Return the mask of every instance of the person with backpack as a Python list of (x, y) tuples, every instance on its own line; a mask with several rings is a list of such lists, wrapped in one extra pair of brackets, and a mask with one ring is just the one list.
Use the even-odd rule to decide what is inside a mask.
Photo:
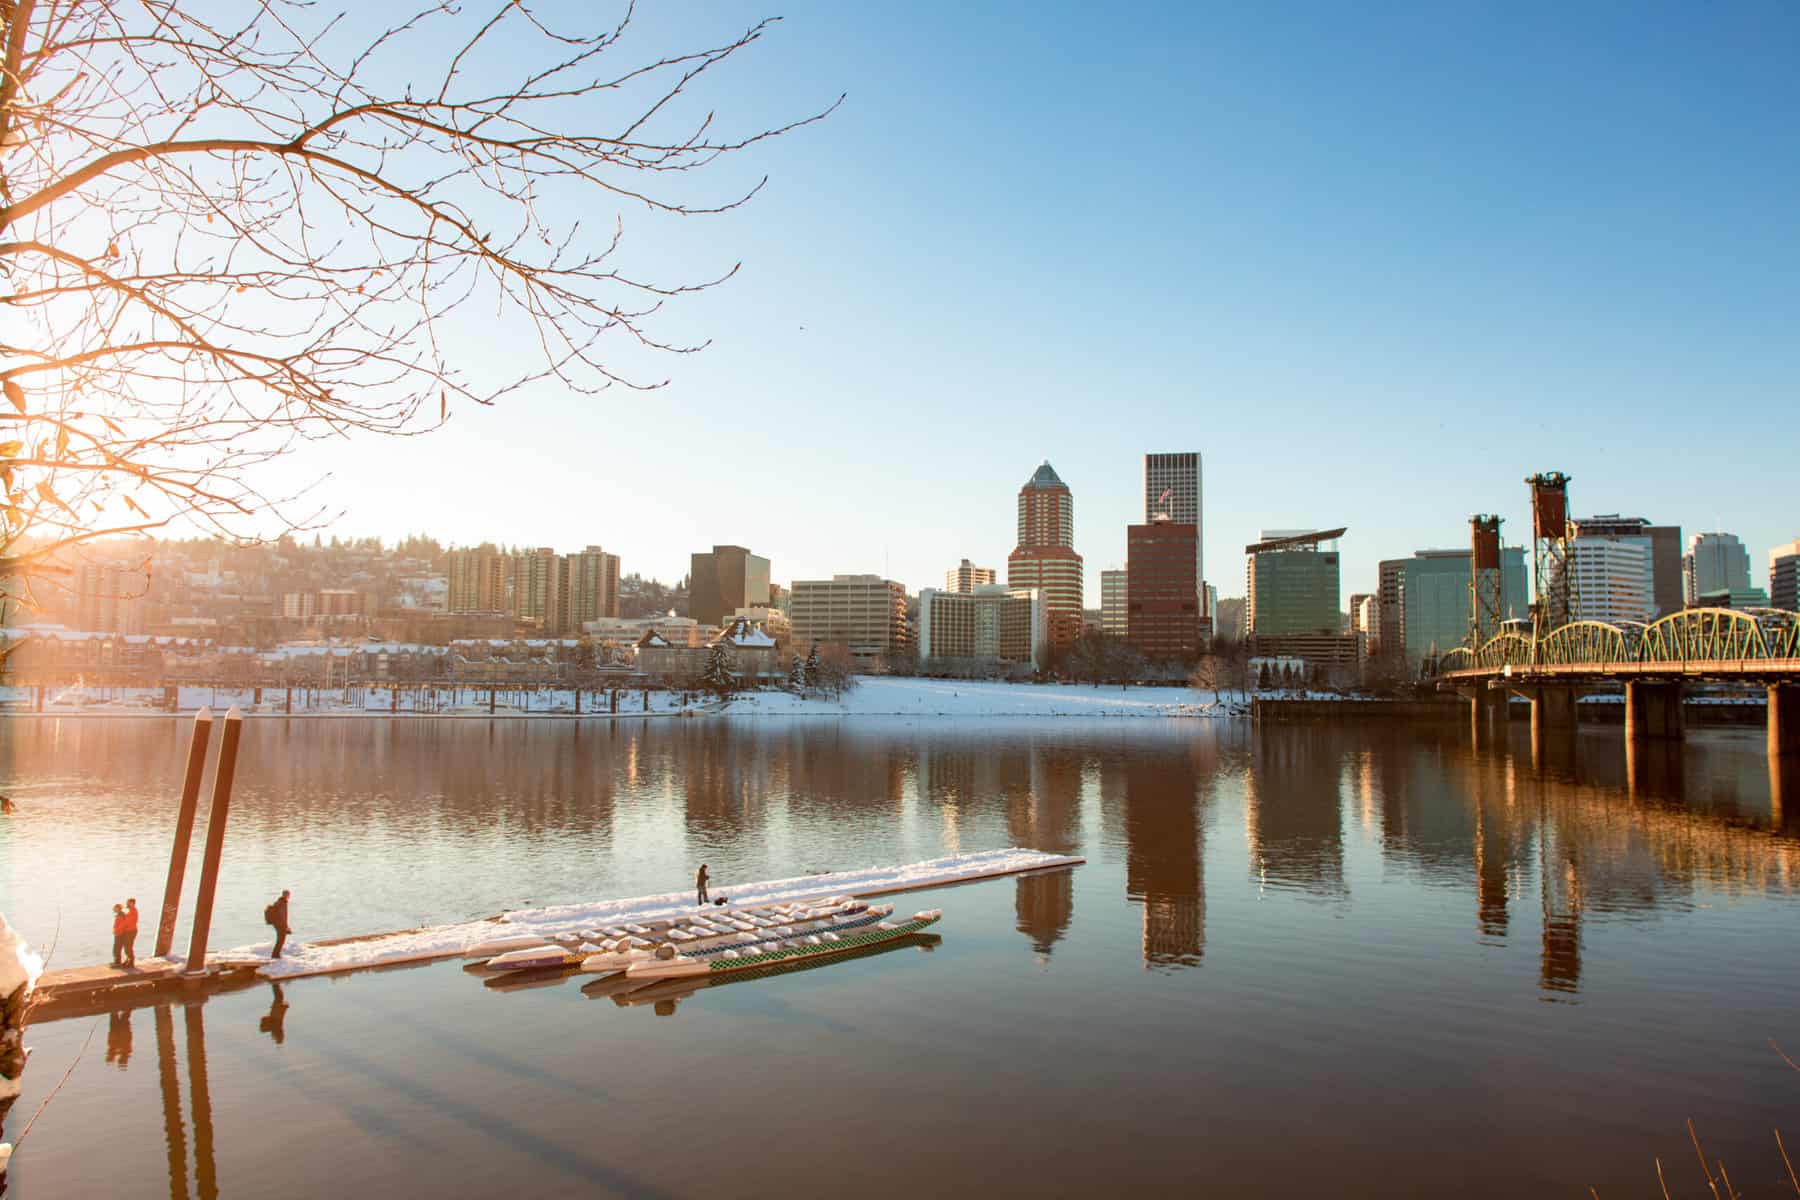
[(291, 931), (289, 925), (289, 906), (290, 892), (284, 889), (278, 898), (264, 909), (265, 922), (275, 929), (276, 935), (271, 958), (279, 958), (287, 937)]
[(112, 965), (116, 967), (123, 966), (127, 921), (123, 906), (116, 903), (113, 907), (113, 942)]
[(709, 879), (708, 866), (704, 863), (699, 866), (696, 876), (697, 904), (704, 907), (708, 902), (708, 885)]

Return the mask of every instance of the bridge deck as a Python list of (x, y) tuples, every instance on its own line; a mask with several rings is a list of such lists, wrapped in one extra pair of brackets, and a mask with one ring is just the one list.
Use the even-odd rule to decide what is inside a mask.
[(1692, 660), (1681, 662), (1627, 662), (1552, 664), (1521, 664), (1466, 668), (1446, 672), (1438, 678), (1445, 682), (1505, 679), (1512, 682), (1565, 681), (1585, 679), (1691, 679), (1723, 682), (1800, 683), (1800, 658), (1778, 659)]

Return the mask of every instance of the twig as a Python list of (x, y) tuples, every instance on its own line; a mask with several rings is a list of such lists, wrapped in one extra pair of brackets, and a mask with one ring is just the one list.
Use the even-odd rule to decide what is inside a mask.
[(100, 1022), (96, 1020), (74, 1059), (59, 1081), (45, 1097), (20, 1133), (14, 1144), (16, 1149), (22, 1146), (37, 1120), (66, 1083), (81, 1060), (99, 1027)]
[(1655, 1162), (1659, 1184), (1664, 1200), (1673, 1200), (1668, 1190), (1662, 1167), (1660, 1162), (1660, 1158), (1656, 1158)]
[(1789, 1066), (1797, 1071), (1800, 1071), (1800, 1063), (1796, 1063), (1794, 1059), (1789, 1056), (1774, 1039), (1770, 1038), (1769, 1043), (1776, 1052)]
[(1795, 1169), (1788, 1155), (1779, 1130), (1774, 1130), (1775, 1138), (1784, 1163), (1788, 1170), (1791, 1184), (1796, 1194), (1800, 1196), (1800, 1175), (1796, 1175)]

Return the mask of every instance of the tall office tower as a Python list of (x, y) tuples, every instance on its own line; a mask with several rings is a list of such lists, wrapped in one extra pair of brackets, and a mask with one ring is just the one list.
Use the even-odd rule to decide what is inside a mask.
[(1772, 607), (1800, 612), (1800, 537), (1791, 542), (1774, 548), (1770, 551), (1769, 560), (1770, 565), (1769, 602)]
[[(1576, 543), (1588, 539), (1641, 543), (1648, 553), (1650, 597), (1647, 618), (1624, 618), (1634, 620), (1647, 619), (1677, 611), (1685, 606), (1683, 558), (1680, 526), (1653, 526), (1648, 520), (1640, 517), (1626, 518), (1616, 514), (1603, 514), (1572, 521)], [(1577, 590), (1581, 583), (1582, 573), (1578, 568), (1574, 574)], [(1586, 609), (1576, 591), (1576, 609)]]
[(996, 580), (996, 573), (994, 569), (975, 566), (969, 559), (963, 558), (958, 566), (946, 572), (944, 590), (951, 593), (966, 594), (974, 592), (977, 587), (994, 584)]
[[(1164, 520), (1195, 525), (1196, 584), (1204, 598), (1202, 460), (1199, 452), (1148, 453), (1144, 457), (1144, 523)], [(1213, 615), (1202, 597), (1200, 615), (1209, 618)]]
[(507, 610), (507, 594), (510, 575), (509, 556), (500, 553), (492, 544), (485, 543), (478, 547), (451, 550), (448, 555), (447, 610), (452, 613), (476, 612), (483, 613), (499, 613)]
[[(1472, 626), (1471, 583), (1471, 548), (1420, 550), (1403, 563), (1402, 606), (1404, 630), (1403, 649), (1407, 666), (1416, 673), (1427, 659), (1436, 659), (1449, 650), (1467, 644)], [(1501, 621), (1529, 619), (1528, 581), (1523, 547), (1498, 547), (1496, 577), (1499, 611), (1483, 623), (1483, 642), (1497, 630), (1487, 628), (1495, 615)]]
[(770, 599), (770, 560), (752, 553), (744, 547), (732, 545), (714, 545), (711, 552), (692, 553), (689, 586), (689, 616), (702, 626), (719, 626), (740, 608), (768, 606)]
[[(1341, 622), (1339, 606), (1339, 554), (1334, 545), (1344, 529), (1318, 531), (1264, 530), (1261, 542), (1247, 547), (1247, 624), (1250, 636), (1261, 637), (1307, 634), (1339, 635)], [(1325, 542), (1332, 542), (1332, 550), (1321, 549)]]
[(1568, 564), (1574, 597), (1572, 619), (1616, 624), (1649, 622), (1657, 616), (1651, 546), (1645, 537), (1610, 537), (1591, 535), (1571, 540)]
[(1198, 536), (1197, 525), (1166, 520), (1127, 527), (1128, 547), (1128, 640), (1148, 658), (1187, 660), (1198, 654), (1201, 647), (1200, 594), (1194, 545)]
[(619, 616), (619, 556), (604, 552), (600, 546), (589, 545), (583, 551), (566, 556), (566, 570), (568, 597), (566, 624), (570, 632), (579, 634), (585, 622)]
[(559, 634), (564, 631), (564, 616), (567, 606), (567, 579), (562, 558), (550, 547), (541, 547), (512, 555), (512, 572), (511, 614), (518, 619), (535, 622), (546, 635)]
[(1101, 572), (1101, 585), (1102, 597), (1100, 631), (1104, 636), (1125, 639), (1128, 635), (1128, 570), (1106, 570)]
[(84, 632), (128, 635), (144, 633), (145, 625), (145, 601), (151, 578), (148, 568), (141, 564), (84, 562), (76, 567), (74, 574), (78, 628)]
[(1689, 551), (1684, 557), (1684, 598), (1689, 605), (1695, 604), (1703, 594), (1722, 591), (1747, 591), (1750, 587), (1749, 557), (1747, 549), (1735, 535), (1719, 532), (1695, 533), (1690, 540)]
[(1018, 545), (1008, 558), (1008, 588), (1038, 588), (1043, 594), (1051, 649), (1073, 643), (1081, 634), (1083, 615), (1082, 557), (1073, 550), (1073, 499), (1070, 491), (1046, 460), (1019, 491), (1017, 510)]

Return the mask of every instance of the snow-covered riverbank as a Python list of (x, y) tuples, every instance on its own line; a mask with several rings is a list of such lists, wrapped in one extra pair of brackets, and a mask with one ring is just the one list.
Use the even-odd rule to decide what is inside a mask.
[(1228, 696), (1215, 703), (1213, 693), (1180, 686), (1121, 687), (1054, 684), (980, 682), (889, 677), (861, 677), (855, 687), (837, 699), (801, 696), (784, 692), (755, 692), (735, 697), (724, 710), (727, 716), (772, 717), (805, 716), (937, 716), (960, 717), (1064, 716), (1095, 717), (1220, 717), (1249, 714), (1247, 698)]
[[(610, 713), (604, 693), (583, 692), (579, 714), (573, 690), (501, 690), (490, 713), (485, 692), (401, 688), (396, 696), (384, 691), (295, 691), (291, 712), (283, 691), (263, 688), (260, 704), (251, 688), (181, 687), (176, 715), (190, 715), (204, 705), (219, 713), (235, 705), (247, 717), (446, 719), (641, 719), (724, 714), (760, 717), (837, 716), (951, 716), (1220, 717), (1249, 715), (1248, 697), (1238, 692), (1216, 699), (1213, 693), (1180, 686), (1131, 687), (989, 682), (865, 676), (839, 698), (771, 691), (744, 692), (723, 706), (705, 693), (622, 690), (619, 713)], [(25, 688), (0, 688), (5, 715), (113, 718), (168, 717), (160, 688), (81, 689), (69, 687), (48, 698), (41, 715), (28, 708), (33, 699)]]

